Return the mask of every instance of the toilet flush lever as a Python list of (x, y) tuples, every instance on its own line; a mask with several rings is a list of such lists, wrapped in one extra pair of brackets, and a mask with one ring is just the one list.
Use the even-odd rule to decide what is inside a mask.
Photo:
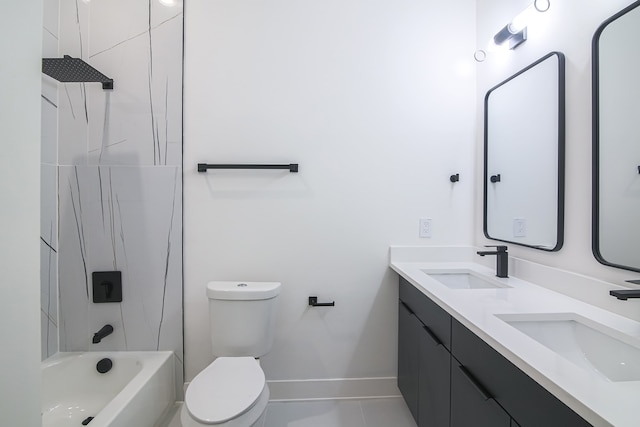
[(317, 307), (322, 306), (335, 306), (335, 301), (324, 303), (318, 303), (318, 297), (316, 296), (309, 296), (308, 298), (309, 306)]

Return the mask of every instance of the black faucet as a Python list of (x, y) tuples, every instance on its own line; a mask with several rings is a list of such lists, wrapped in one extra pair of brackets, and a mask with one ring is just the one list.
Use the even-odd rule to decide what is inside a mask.
[(106, 324), (108, 325), (103, 326), (100, 330), (93, 335), (92, 343), (95, 344), (100, 343), (102, 339), (114, 332), (114, 328), (110, 324)]
[(496, 272), (496, 276), (502, 278), (508, 278), (508, 257), (507, 246), (484, 246), (487, 247), (494, 247), (497, 249), (494, 251), (478, 251), (477, 254), (481, 256), (490, 255), (497, 255)]
[[(609, 293), (610, 295), (615, 297), (619, 300), (623, 300), (625, 301), (630, 298), (640, 298), (640, 289), (628, 289), (626, 290), (611, 290)], [(627, 280), (626, 282), (634, 284), (640, 285), (640, 280)]]

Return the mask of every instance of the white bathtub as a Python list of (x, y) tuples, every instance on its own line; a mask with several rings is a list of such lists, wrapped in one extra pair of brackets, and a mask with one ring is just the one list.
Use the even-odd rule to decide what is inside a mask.
[[(94, 417), (87, 425), (91, 427), (153, 427), (159, 419), (175, 402), (175, 380), (173, 352), (107, 352), (59, 353), (42, 362), (42, 427), (81, 427), (83, 421), (90, 417)], [(113, 363), (111, 370), (103, 374), (99, 373), (96, 368), (98, 361), (108, 357)]]

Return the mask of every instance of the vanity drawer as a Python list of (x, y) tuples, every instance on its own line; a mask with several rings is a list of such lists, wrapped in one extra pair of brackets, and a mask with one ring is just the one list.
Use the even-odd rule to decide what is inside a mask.
[(531, 378), (510, 362), (485, 342), (459, 322), (453, 318), (452, 323), (452, 354), (465, 368), (469, 373), (481, 383), (488, 392), (511, 416), (522, 427), (587, 427), (591, 425)]
[(399, 298), (418, 318), (442, 343), (447, 349), (451, 349), (451, 316), (434, 302), (421, 292), (405, 279), (400, 276), (399, 289)]

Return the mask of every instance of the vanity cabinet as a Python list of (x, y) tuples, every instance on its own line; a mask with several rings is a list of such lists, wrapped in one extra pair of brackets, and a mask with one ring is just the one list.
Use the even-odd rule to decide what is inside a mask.
[(451, 427), (511, 427), (511, 417), (494, 399), (490, 398), (489, 394), (479, 382), (457, 360), (453, 359), (453, 366), (451, 372)]
[(419, 427), (589, 427), (588, 423), (467, 328), (448, 314), (445, 310), (401, 277), (400, 281), (399, 296), (398, 386)]
[(451, 357), (449, 349), (451, 340), (451, 319), (449, 314), (407, 282), (401, 282), (400, 290), (398, 354), (398, 386), (411, 412), (419, 427), (428, 427), (449, 426), (450, 408), (450, 375)]
[(400, 301), (399, 308), (399, 315), (398, 320), (399, 324), (398, 345), (398, 386), (411, 413), (416, 421), (418, 418), (418, 375), (415, 374), (419, 371), (419, 348), (416, 344), (421, 324), (417, 318), (409, 308)]
[(456, 320), (452, 318), (452, 331), (453, 353), (457, 359), (477, 382), (486, 388), (488, 395), (509, 412), (512, 417), (522, 427), (556, 426), (561, 427), (587, 427), (591, 425), (500, 354), (480, 338)]

